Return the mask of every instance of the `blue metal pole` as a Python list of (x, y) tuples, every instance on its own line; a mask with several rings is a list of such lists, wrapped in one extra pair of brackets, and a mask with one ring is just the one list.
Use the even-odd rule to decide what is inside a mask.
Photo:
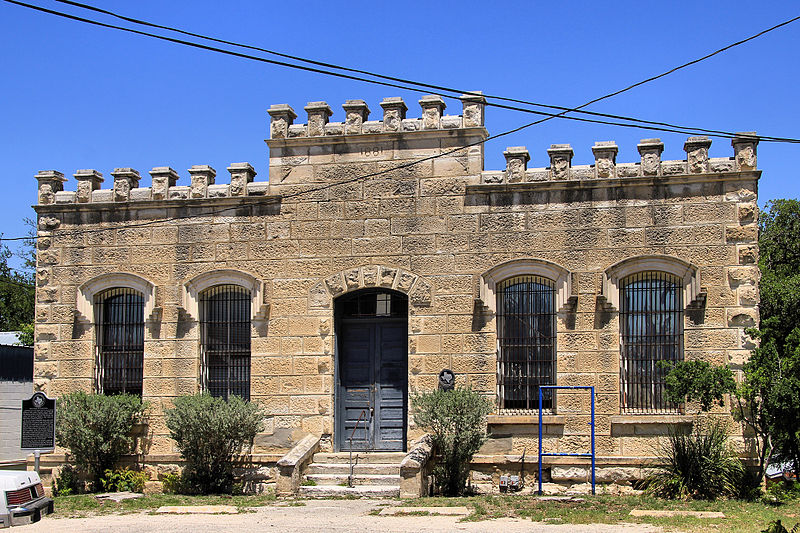
[(595, 391), (593, 385), (590, 390), (591, 390), (591, 457), (592, 479), (592, 494), (596, 495), (595, 462)]
[(542, 389), (540, 386), (538, 391), (539, 395), (539, 402), (538, 406), (539, 410), (538, 429), (539, 434), (538, 451), (538, 494), (542, 495), (542, 451), (543, 421), (542, 410), (543, 396)]

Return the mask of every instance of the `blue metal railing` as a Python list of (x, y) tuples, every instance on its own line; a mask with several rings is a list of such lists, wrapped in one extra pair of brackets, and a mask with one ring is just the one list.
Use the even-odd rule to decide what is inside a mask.
[[(596, 494), (595, 463), (595, 395), (594, 386), (539, 386), (539, 419), (538, 428), (539, 434), (538, 457), (538, 494), (542, 494), (542, 458), (548, 456), (558, 456), (591, 457), (591, 473), (592, 495)], [(586, 389), (590, 391), (591, 399), (591, 420), (589, 424), (591, 429), (591, 453), (543, 453), (542, 449), (543, 429), (543, 410), (542, 412), (543, 389)]]

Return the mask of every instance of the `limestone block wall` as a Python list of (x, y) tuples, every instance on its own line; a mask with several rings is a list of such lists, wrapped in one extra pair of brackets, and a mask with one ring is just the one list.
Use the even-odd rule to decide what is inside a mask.
[[(245, 162), (229, 166), (230, 184), (215, 183), (216, 171), (204, 165), (189, 168), (190, 186), (179, 185), (178, 173), (166, 166), (152, 169), (153, 187), (138, 187), (139, 173), (132, 169), (115, 169), (113, 188), (101, 189), (103, 175), (90, 169), (76, 172), (76, 191), (63, 191), (64, 175), (55, 171), (40, 172), (36, 348), (36, 386), (52, 395), (95, 388), (94, 325), (78, 304), (88, 287), (111, 274), (128, 273), (143, 278), (153, 292), (146, 316), (144, 397), (153, 403), (147, 452), (154, 456), (175, 454), (161, 414), (175, 396), (199, 390), (200, 346), (197, 317), (186, 290), (198, 277), (219, 271), (244, 273), (253, 284), (257, 312), (252, 323), (251, 397), (268, 408), (267, 428), (255, 443), (260, 453), (285, 451), (307, 434), (330, 436), (334, 427), (335, 326), (332, 306), (336, 296), (365, 287), (388, 287), (409, 294), (409, 390), (431, 390), (442, 367), (454, 369), (458, 381), (495, 398), (497, 341), (491, 303), (482, 300), (487, 271), (512, 260), (529, 259), (551, 262), (568, 271), (570, 291), (558, 315), (557, 357), (558, 383), (596, 386), (597, 453), (615, 465), (647, 457), (664, 426), (650, 418), (620, 414), (618, 310), (607, 288), (610, 268), (634, 257), (670, 256), (695, 268), (698, 282), (685, 314), (685, 357), (741, 366), (751, 346), (743, 328), (757, 324), (757, 136), (745, 133), (733, 140), (734, 158), (709, 158), (709, 139), (689, 138), (684, 161), (661, 161), (662, 143), (648, 138), (639, 145), (641, 161), (617, 165), (615, 143), (596, 143), (594, 165), (573, 166), (570, 145), (552, 145), (548, 151), (549, 167), (528, 169), (530, 154), (523, 146), (506, 149), (506, 170), (483, 170), (484, 102), (478, 93), (464, 96), (461, 116), (443, 116), (444, 102), (434, 96), (421, 99), (422, 117), (409, 119), (401, 99), (384, 99), (382, 121), (370, 121), (366, 102), (346, 101), (344, 122), (330, 122), (331, 108), (324, 102), (309, 103), (307, 124), (293, 124), (297, 114), (287, 105), (270, 107), (269, 181), (255, 181), (255, 169)], [(548, 451), (575, 452), (588, 448), (588, 403), (585, 395), (560, 392), (553, 416), (547, 420), (545, 446)], [(498, 413), (490, 419), (493, 438), (483, 455), (493, 456), (535, 452), (538, 436), (531, 413)], [(420, 434), (410, 421), (409, 441)]]

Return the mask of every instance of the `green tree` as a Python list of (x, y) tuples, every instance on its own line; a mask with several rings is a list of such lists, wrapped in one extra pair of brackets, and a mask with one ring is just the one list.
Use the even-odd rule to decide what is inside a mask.
[(0, 331), (14, 331), (22, 329), (24, 324), (32, 324), (34, 319), (34, 298), (35, 292), (32, 272), (17, 271), (7, 264), (13, 253), (7, 246), (0, 244)]
[(744, 421), (761, 436), (761, 452), (767, 460), (772, 455), (779, 459), (792, 461), (796, 471), (800, 471), (800, 371), (800, 201), (783, 199), (770, 202), (760, 219), (759, 266), (761, 272), (760, 291), (761, 322), (758, 330), (751, 331), (751, 335), (759, 340), (759, 345), (743, 368), (745, 377), (740, 393)]
[(665, 379), (667, 398), (670, 402), (679, 403), (695, 401), (699, 401), (701, 411), (709, 411), (714, 404), (724, 406), (724, 395), (733, 393), (736, 389), (736, 383), (731, 370), (726, 366), (713, 366), (707, 361), (691, 360), (693, 361), (681, 361), (672, 366)]

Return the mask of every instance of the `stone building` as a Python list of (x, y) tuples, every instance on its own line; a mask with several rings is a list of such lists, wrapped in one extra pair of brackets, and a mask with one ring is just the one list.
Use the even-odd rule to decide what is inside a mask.
[[(615, 142), (596, 142), (594, 165), (572, 165), (573, 148), (556, 143), (547, 150), (549, 167), (529, 169), (530, 153), (523, 147), (508, 147), (506, 170), (484, 171), (484, 99), (475, 93), (462, 97), (462, 115), (444, 115), (445, 102), (435, 95), (421, 98), (422, 118), (408, 118), (402, 98), (383, 99), (383, 120), (368, 120), (371, 111), (363, 100), (346, 101), (344, 122), (329, 122), (333, 110), (324, 101), (307, 104), (307, 124), (295, 124), (296, 114), (287, 104), (270, 107), (269, 180), (258, 181), (250, 163), (232, 163), (229, 183), (217, 183), (216, 170), (203, 164), (189, 169), (190, 183), (183, 186), (172, 167), (152, 168), (152, 187), (139, 187), (140, 173), (130, 168), (115, 169), (111, 188), (102, 188), (103, 175), (95, 170), (77, 170), (75, 191), (62, 190), (66, 177), (58, 171), (39, 172), (35, 385), (53, 396), (73, 390), (138, 393), (153, 404), (142, 460), (156, 465), (178, 461), (161, 413), (175, 396), (205, 390), (220, 396), (238, 394), (263, 403), (269, 414), (250, 460), (269, 466), (302, 441), (321, 451), (365, 450), (405, 452), (420, 434), (409, 417), (409, 395), (436, 387), (441, 369), (453, 370), (457, 384), (485, 393), (497, 406), (489, 421), (490, 440), (475, 460), (476, 482), (517, 468), (520, 453), (537, 462), (539, 385), (594, 385), (599, 480), (634, 477), (668, 423), (692, 424), (684, 406), (671, 404), (664, 397), (662, 360), (700, 359), (739, 367), (752, 347), (743, 329), (758, 323), (756, 134), (744, 133), (732, 139), (733, 157), (709, 158), (710, 139), (694, 136), (685, 141), (686, 160), (662, 161), (660, 139), (645, 139), (638, 145), (641, 161), (617, 164)], [(544, 450), (575, 453), (589, 450), (590, 397), (585, 391), (544, 392)], [(555, 457), (547, 463), (552, 481), (585, 481), (585, 460)]]

